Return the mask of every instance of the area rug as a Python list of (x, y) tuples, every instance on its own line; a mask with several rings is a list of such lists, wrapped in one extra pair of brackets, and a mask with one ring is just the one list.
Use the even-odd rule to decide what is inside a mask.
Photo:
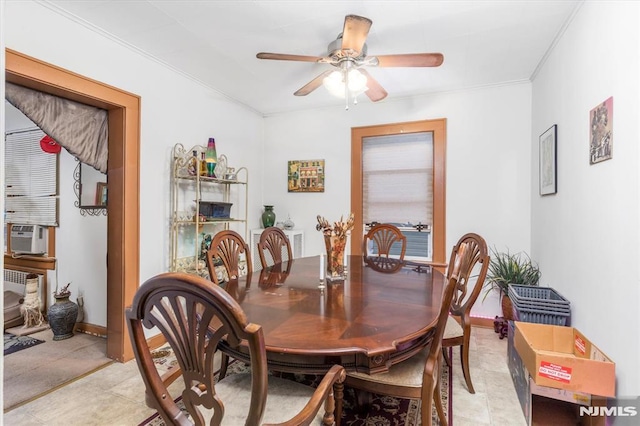
[(44, 340), (37, 339), (29, 336), (18, 336), (8, 333), (4, 333), (4, 356), (32, 347), (39, 344), (44, 343)]
[(3, 406), (5, 412), (35, 399), (85, 375), (114, 362), (106, 356), (106, 339), (83, 333), (77, 333), (71, 338), (54, 342), (52, 330), (44, 330), (27, 337), (45, 341), (30, 349), (22, 351), (17, 355), (5, 356), (3, 360), (4, 367), (3, 376)]
[(45, 330), (49, 328), (49, 324), (45, 322), (38, 326), (30, 327), (26, 327), (22, 326), (22, 325), (6, 329), (5, 332), (18, 336), (23, 336), (33, 334)]
[[(406, 399), (372, 394), (371, 404), (367, 413), (358, 413), (355, 407), (355, 391), (347, 386), (345, 387), (343, 411), (341, 425), (348, 426), (416, 426), (421, 425), (420, 414), (420, 400)], [(451, 370), (443, 361), (443, 368), (441, 380), (441, 386), (442, 398), (449, 425), (452, 425), (452, 389)], [(143, 421), (137, 426), (165, 426), (164, 422), (157, 412)], [(313, 376), (288, 374), (277, 374), (280, 376), (313, 385)], [(228, 368), (228, 375), (247, 371), (248, 366), (236, 361), (232, 361)], [(434, 407), (432, 411), (433, 425), (439, 425), (439, 420)], [(181, 410), (185, 409), (180, 397), (176, 401)], [(167, 362), (167, 357), (162, 356), (162, 363)]]

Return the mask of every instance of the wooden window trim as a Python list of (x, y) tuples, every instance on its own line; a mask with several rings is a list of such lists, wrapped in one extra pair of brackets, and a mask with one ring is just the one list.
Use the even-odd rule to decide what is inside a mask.
[[(432, 263), (442, 267), (446, 265), (446, 169), (446, 119), (438, 119), (360, 127), (352, 128), (351, 135), (351, 209), (355, 217), (355, 230), (363, 229), (363, 204), (362, 184), (363, 180), (362, 163), (362, 151), (363, 139), (367, 137), (384, 136), (398, 134), (425, 132), (433, 133), (434, 154), (433, 167), (433, 250)], [(351, 255), (361, 255), (363, 236), (361, 232), (353, 232), (351, 243)]]

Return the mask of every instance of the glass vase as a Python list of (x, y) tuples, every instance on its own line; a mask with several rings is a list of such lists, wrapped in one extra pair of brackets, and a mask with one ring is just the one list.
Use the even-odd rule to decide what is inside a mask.
[(345, 272), (344, 267), (344, 257), (347, 239), (347, 237), (343, 235), (339, 236), (329, 235), (325, 235), (324, 237), (327, 254), (326, 277), (326, 281), (343, 281)]

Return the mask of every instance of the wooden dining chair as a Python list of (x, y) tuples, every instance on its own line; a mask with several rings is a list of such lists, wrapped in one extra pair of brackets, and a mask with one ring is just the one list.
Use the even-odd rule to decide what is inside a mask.
[[(204, 425), (237, 424), (258, 425), (263, 423), (295, 425), (308, 424), (333, 424), (335, 404), (333, 384), (344, 382), (345, 369), (337, 364), (329, 370), (316, 389), (294, 381), (268, 376), (267, 362), (263, 331), (260, 325), (249, 322), (240, 305), (222, 289), (197, 276), (178, 273), (165, 273), (150, 279), (140, 286), (134, 297), (133, 304), (126, 311), (127, 322), (137, 364), (148, 394), (150, 406), (156, 410), (167, 425)], [(145, 332), (155, 327), (161, 333), (175, 353), (185, 387), (179, 395), (171, 395), (155, 365)], [(224, 337), (225, 342), (246, 345), (250, 356), (250, 371), (231, 375), (216, 382), (214, 375), (213, 359), (219, 343)], [(182, 411), (176, 401), (179, 396), (187, 410)], [(320, 410), (324, 402), (326, 410)]]
[(405, 262), (401, 260), (393, 258), (382, 257), (376, 256), (363, 256), (364, 263), (372, 269), (379, 272), (388, 273), (393, 273), (401, 270), (405, 266)]
[[(285, 233), (279, 227), (267, 227), (262, 233), (259, 241), (257, 245), (258, 252), (262, 268), (286, 261), (292, 260), (292, 252), (289, 240)], [(283, 259), (283, 252), (286, 252), (286, 259)], [(271, 258), (267, 260), (267, 255)]]
[[(246, 262), (246, 272), (249, 276), (252, 272), (252, 267), (251, 254), (248, 246), (244, 239), (237, 232), (230, 230), (223, 230), (214, 235), (209, 248), (206, 253), (206, 261), (211, 281), (218, 285), (223, 281), (231, 280), (239, 277), (241, 269), (240, 261), (244, 254)], [(216, 265), (220, 260), (224, 267), (226, 275), (224, 280), (219, 279), (216, 272)]]
[(344, 383), (358, 390), (376, 394), (387, 395), (403, 398), (421, 399), (421, 421), (423, 426), (432, 426), (432, 404), (435, 404), (441, 426), (447, 426), (447, 421), (442, 404), (440, 389), (442, 339), (446, 325), (452, 298), (456, 287), (465, 249), (463, 244), (461, 248), (461, 258), (457, 259), (446, 285), (434, 334), (429, 345), (417, 354), (402, 362), (391, 366), (388, 372), (371, 375), (357, 372), (348, 373)]
[(374, 224), (364, 237), (363, 244), (363, 254), (368, 255), (373, 254), (373, 255), (389, 257), (392, 248), (400, 248), (399, 259), (403, 261), (406, 250), (406, 238), (396, 226), (389, 224)]
[[(469, 393), (475, 393), (470, 374), (469, 357), (469, 346), (471, 331), (471, 318), (470, 314), (472, 307), (476, 301), (484, 284), (490, 262), (490, 258), (485, 240), (479, 234), (469, 233), (461, 237), (452, 250), (449, 265), (454, 264), (461, 256), (461, 246), (466, 246), (465, 260), (462, 264), (450, 309), (450, 313), (445, 330), (442, 344), (443, 348), (443, 355), (448, 365), (451, 363), (444, 349), (453, 346), (460, 346), (460, 357), (463, 374)], [(447, 277), (451, 276), (452, 272), (448, 270)]]

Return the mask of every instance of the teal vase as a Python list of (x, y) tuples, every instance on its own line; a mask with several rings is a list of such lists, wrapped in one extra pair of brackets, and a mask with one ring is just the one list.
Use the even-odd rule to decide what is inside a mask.
[(261, 217), (262, 219), (262, 223), (264, 228), (272, 227), (275, 223), (276, 216), (274, 211), (273, 210), (273, 206), (269, 205), (265, 205), (264, 207), (265, 209)]

